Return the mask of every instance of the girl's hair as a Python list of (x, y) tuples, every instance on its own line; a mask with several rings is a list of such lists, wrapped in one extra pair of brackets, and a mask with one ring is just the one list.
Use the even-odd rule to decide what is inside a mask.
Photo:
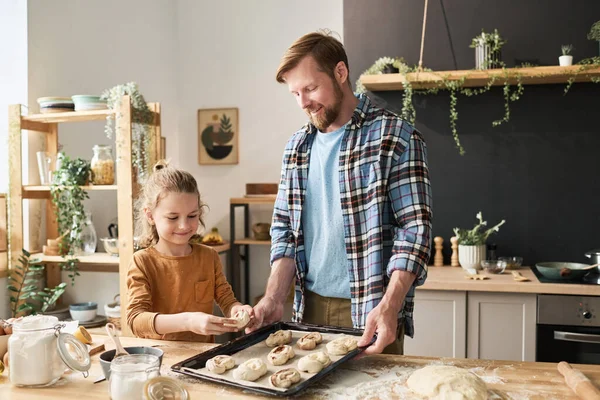
[(150, 224), (146, 215), (145, 210), (152, 212), (158, 205), (160, 201), (170, 193), (184, 193), (195, 194), (198, 198), (198, 202), (199, 212), (198, 217), (200, 224), (204, 228), (204, 210), (207, 206), (202, 201), (195, 178), (188, 172), (169, 166), (167, 161), (161, 159), (153, 168), (153, 172), (143, 185), (140, 195), (137, 201), (136, 230), (139, 236), (138, 242), (139, 248), (145, 248), (153, 245), (157, 243), (159, 238), (155, 225)]

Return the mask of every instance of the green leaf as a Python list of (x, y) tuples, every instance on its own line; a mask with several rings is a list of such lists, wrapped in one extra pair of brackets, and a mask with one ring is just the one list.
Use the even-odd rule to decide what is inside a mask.
[(17, 303), (18, 301), (16, 297), (12, 296), (10, 296), (10, 302), (13, 303)]
[(15, 287), (11, 285), (8, 285), (7, 288), (10, 291), (15, 292), (19, 292), (19, 290)]
[(17, 313), (19, 313), (27, 310), (28, 311), (33, 311), (34, 307), (29, 303), (23, 303), (16, 309)]

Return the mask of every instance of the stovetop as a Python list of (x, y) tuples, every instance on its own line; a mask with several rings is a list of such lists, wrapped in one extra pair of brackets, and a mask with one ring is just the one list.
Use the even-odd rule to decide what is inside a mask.
[(545, 283), (568, 284), (579, 284), (600, 285), (600, 272), (596, 269), (589, 272), (581, 279), (571, 280), (573, 279), (555, 280), (549, 279), (545, 277), (533, 266), (531, 268), (534, 273), (540, 282)]

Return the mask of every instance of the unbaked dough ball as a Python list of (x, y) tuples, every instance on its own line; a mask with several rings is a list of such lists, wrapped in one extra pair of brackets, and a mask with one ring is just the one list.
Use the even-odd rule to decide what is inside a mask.
[(206, 363), (206, 368), (210, 371), (217, 374), (222, 374), (228, 370), (233, 368), (235, 365), (235, 361), (231, 356), (225, 355), (219, 355), (209, 359)]
[(407, 379), (407, 386), (414, 392), (429, 399), (434, 400), (450, 399), (455, 400), (488, 400), (487, 387), (484, 381), (474, 374), (464, 369), (453, 366), (439, 365), (430, 365), (416, 371)]
[(269, 378), (270, 382), (273, 387), (282, 388), (288, 388), (294, 384), (300, 381), (301, 377), (299, 371), (293, 368), (287, 368), (278, 371)]
[(295, 357), (295, 353), (291, 346), (287, 345), (280, 345), (271, 350), (267, 357), (268, 360), (272, 365), (277, 366), (286, 364), (289, 360)]
[(249, 313), (245, 310), (241, 309), (243, 310), (239, 310), (230, 318), (236, 320), (235, 324), (224, 324), (225, 326), (229, 326), (234, 327), (238, 329), (241, 329), (247, 326), (250, 319)]
[(329, 356), (324, 352), (315, 352), (301, 358), (298, 363), (298, 370), (310, 373), (317, 373), (330, 364), (331, 360)]
[(321, 334), (318, 332), (311, 332), (301, 337), (296, 343), (297, 347), (303, 350), (310, 350), (314, 349), (317, 345), (321, 343), (323, 339)]
[(237, 369), (233, 371), (234, 378), (238, 380), (255, 381), (264, 375), (267, 371), (267, 366), (261, 359), (253, 358), (246, 361), (240, 365)]
[(288, 330), (280, 330), (270, 335), (266, 340), (266, 345), (269, 347), (274, 347), (285, 344), (289, 344), (292, 339), (292, 332)]
[(328, 343), (327, 343), (326, 347), (329, 354), (334, 355), (345, 355), (351, 351), (357, 349), (357, 341), (355, 338), (344, 336), (342, 336)]

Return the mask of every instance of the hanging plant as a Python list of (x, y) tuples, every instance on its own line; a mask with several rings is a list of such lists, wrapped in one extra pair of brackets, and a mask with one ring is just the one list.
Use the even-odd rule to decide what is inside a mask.
[[(137, 180), (138, 183), (143, 183), (146, 177), (150, 162), (151, 126), (153, 119), (153, 115), (138, 87), (137, 83), (133, 82), (118, 85), (106, 90), (102, 93), (101, 98), (107, 100), (108, 108), (116, 111), (120, 110), (122, 99), (124, 95), (130, 96), (132, 109), (132, 163), (135, 167)], [(108, 115), (105, 127), (106, 136), (110, 139), (114, 135), (115, 115)]]
[(75, 281), (75, 277), (80, 275), (77, 268), (78, 260), (75, 256), (77, 249), (82, 248), (81, 233), (85, 220), (84, 200), (89, 198), (88, 194), (81, 186), (87, 184), (89, 179), (91, 170), (90, 165), (87, 161), (79, 158), (71, 159), (62, 152), (58, 154), (57, 168), (51, 186), (51, 197), (57, 219), (59, 233), (62, 238), (59, 242), (60, 254), (67, 254), (66, 261), (61, 264), (61, 269), (68, 271), (73, 285)]

